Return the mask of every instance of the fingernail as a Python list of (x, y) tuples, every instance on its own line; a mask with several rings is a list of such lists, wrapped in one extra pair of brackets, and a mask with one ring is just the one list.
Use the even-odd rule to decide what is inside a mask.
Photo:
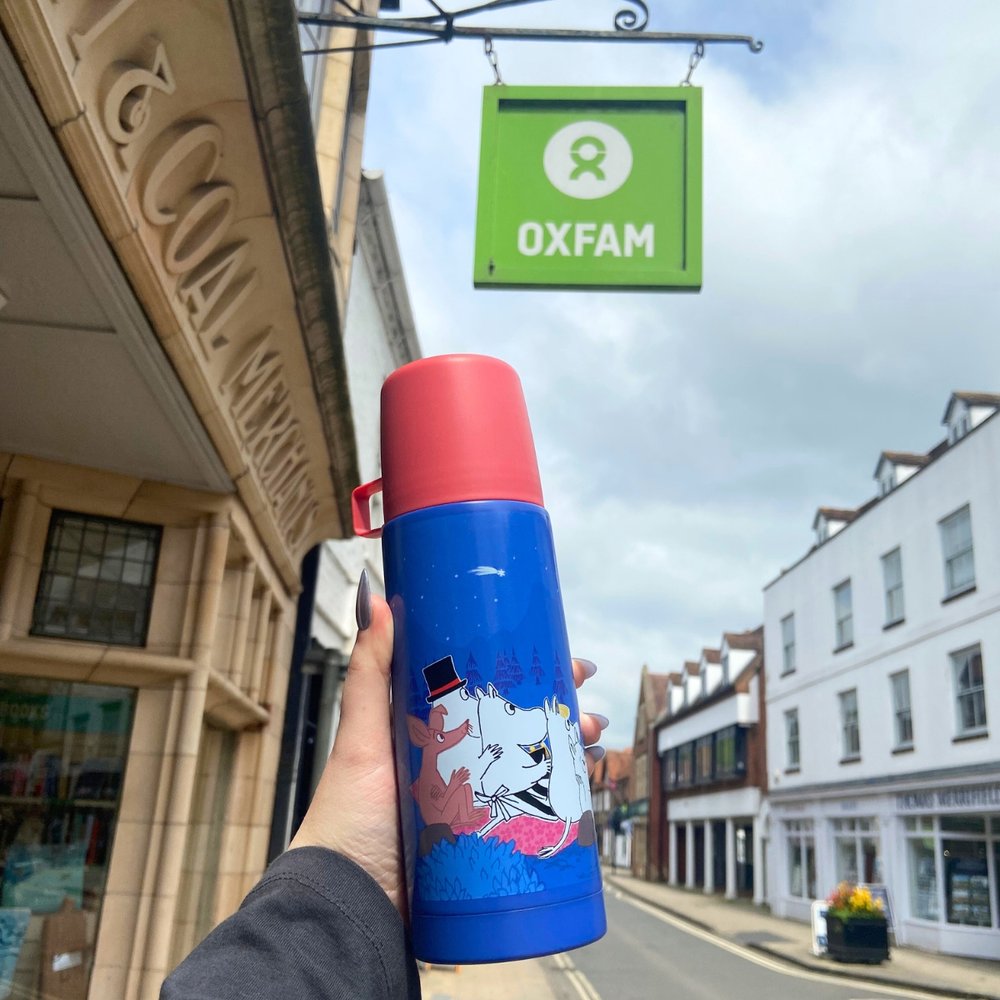
[(580, 665), (584, 674), (585, 678), (589, 679), (595, 675), (597, 671), (597, 665), (591, 661), (581, 658), (575, 658)]
[(596, 744), (595, 746), (587, 748), (587, 752), (590, 753), (595, 763), (604, 758), (606, 751), (604, 747)]
[(356, 618), (359, 631), (364, 631), (371, 625), (372, 615), (371, 589), (367, 570), (363, 569), (359, 583), (356, 604)]
[(600, 729), (603, 730), (608, 727), (610, 720), (606, 717), (597, 713), (589, 713), (591, 717), (597, 721)]

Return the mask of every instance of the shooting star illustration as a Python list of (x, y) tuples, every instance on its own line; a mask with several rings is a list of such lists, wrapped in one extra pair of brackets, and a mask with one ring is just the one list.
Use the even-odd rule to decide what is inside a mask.
[(499, 577), (505, 577), (505, 570), (489, 566), (478, 566), (468, 571), (469, 574), (473, 574), (479, 576), (495, 575)]

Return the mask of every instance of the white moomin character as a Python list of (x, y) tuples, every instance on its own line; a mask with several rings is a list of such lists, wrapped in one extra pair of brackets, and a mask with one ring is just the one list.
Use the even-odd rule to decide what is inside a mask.
[(479, 833), (484, 836), (500, 823), (521, 814), (546, 819), (554, 818), (549, 804), (546, 783), (550, 767), (547, 757), (537, 760), (530, 750), (540, 747), (546, 737), (546, 716), (542, 708), (522, 709), (506, 699), (489, 683), (485, 692), (477, 689), (479, 733), (484, 749), (482, 759), (488, 763), (481, 775), (477, 803), (489, 805), (493, 818)]
[(553, 814), (565, 824), (559, 841), (554, 845), (542, 847), (538, 854), (540, 858), (550, 857), (565, 845), (573, 822), (579, 822), (577, 841), (584, 847), (593, 843), (594, 830), (589, 781), (583, 744), (578, 724), (569, 717), (569, 709), (553, 698), (551, 704), (547, 699), (543, 705), (552, 757), (551, 773), (549, 781), (549, 800)]

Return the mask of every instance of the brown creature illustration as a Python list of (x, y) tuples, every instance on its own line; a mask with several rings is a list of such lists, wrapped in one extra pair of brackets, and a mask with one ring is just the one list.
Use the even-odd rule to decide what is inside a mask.
[(410, 788), (418, 804), (422, 818), (428, 827), (443, 823), (451, 829), (482, 825), (489, 817), (488, 809), (474, 807), (469, 771), (465, 766), (454, 770), (446, 783), (438, 769), (437, 762), (440, 754), (458, 743), (470, 733), (471, 725), (468, 719), (452, 730), (444, 730), (444, 721), (447, 711), (442, 705), (431, 709), (427, 724), (413, 715), (406, 717), (411, 742), (422, 750), (420, 775)]

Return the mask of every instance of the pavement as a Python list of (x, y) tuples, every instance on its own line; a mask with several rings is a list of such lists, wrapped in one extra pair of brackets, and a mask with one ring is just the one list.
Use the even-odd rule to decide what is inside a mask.
[(543, 959), (486, 965), (430, 966), (420, 963), (420, 975), (423, 1000), (555, 1000), (555, 996), (543, 968)]
[(940, 994), (946, 997), (1000, 1000), (1000, 954), (997, 961), (970, 959), (925, 952), (914, 948), (893, 946), (889, 961), (878, 965), (850, 964), (839, 963), (825, 956), (814, 956), (811, 950), (811, 930), (808, 924), (776, 917), (747, 900), (725, 900), (721, 895), (707, 895), (701, 891), (674, 887), (633, 877), (630, 873), (604, 869), (605, 888), (611, 887), (728, 940), (800, 967), (830, 975)]
[[(968, 1000), (1000, 1000), (1000, 955), (996, 962), (947, 956), (906, 947), (892, 947), (890, 960), (880, 965), (843, 964), (811, 953), (811, 932), (808, 924), (779, 918), (745, 900), (726, 900), (720, 896), (635, 878), (629, 873), (605, 868), (604, 873), (605, 888), (613, 888), (720, 937), (798, 967), (829, 975)], [(491, 965), (444, 967), (420, 965), (423, 1000), (556, 1000), (552, 975), (572, 974), (572, 964), (561, 957)]]

